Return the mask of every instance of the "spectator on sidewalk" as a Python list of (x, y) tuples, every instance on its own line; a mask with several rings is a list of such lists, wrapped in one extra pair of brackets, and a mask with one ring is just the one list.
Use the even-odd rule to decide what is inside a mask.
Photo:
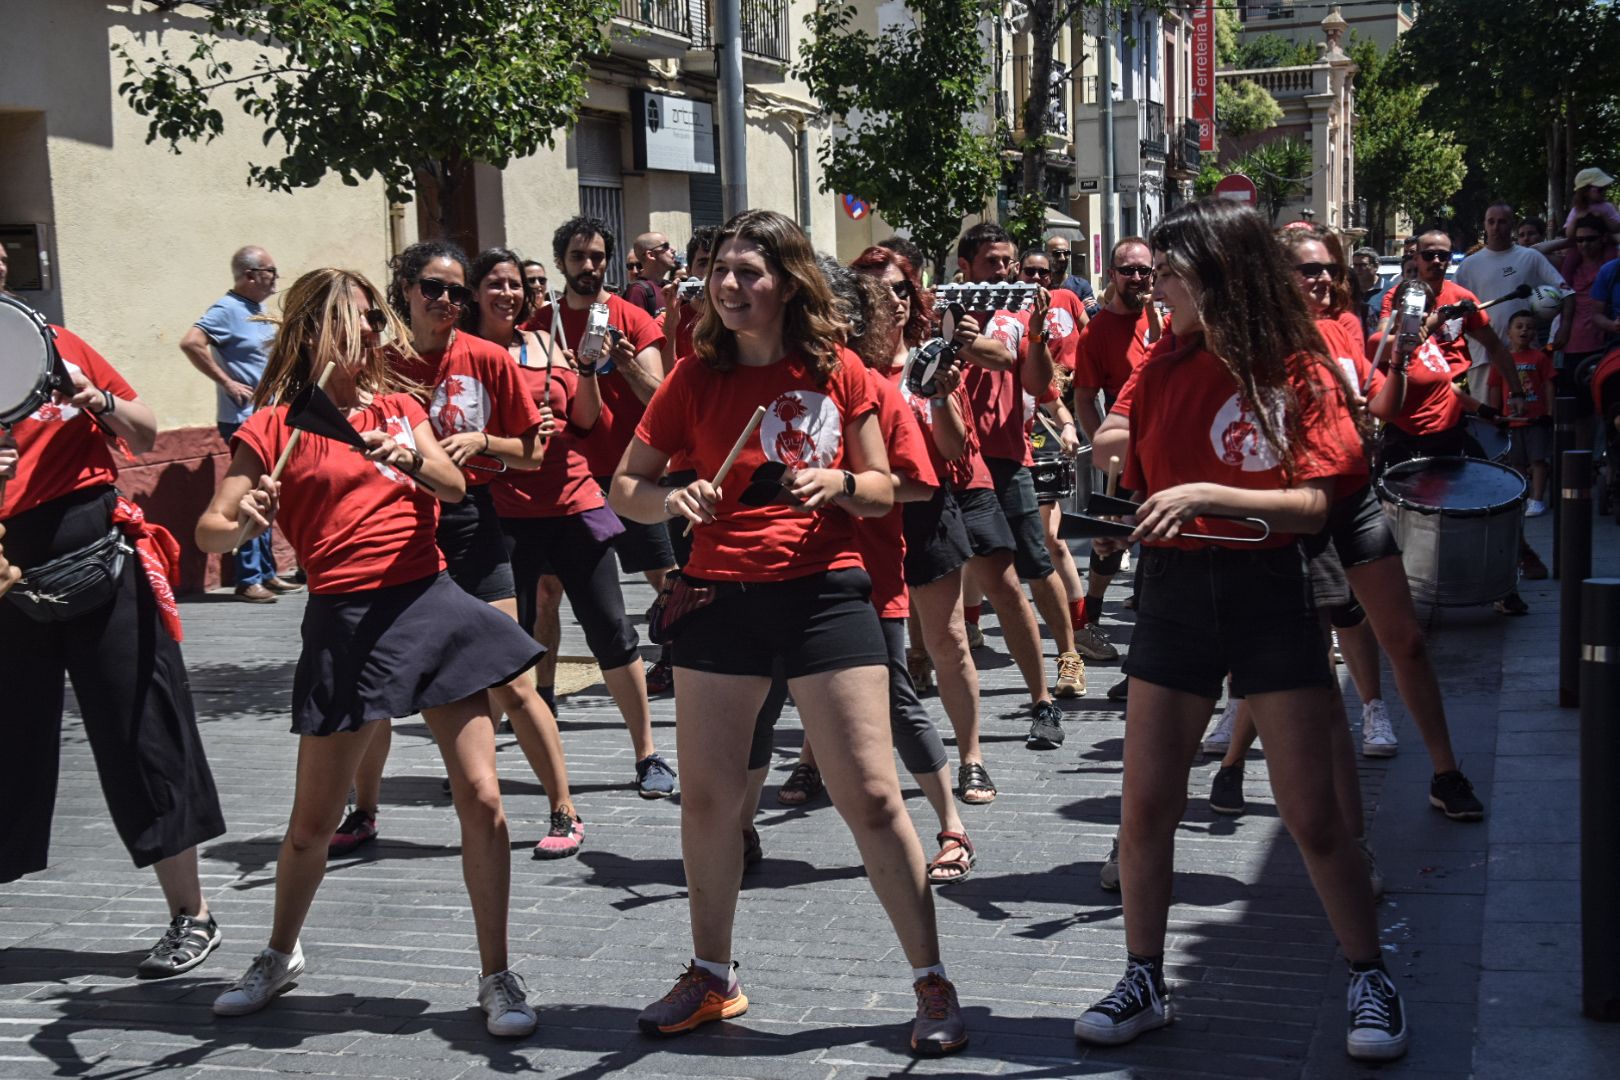
[(664, 310), (662, 288), (665, 278), (676, 270), (677, 260), (675, 249), (666, 236), (656, 232), (648, 232), (637, 237), (634, 242), (635, 257), (640, 266), (639, 277), (629, 286), (624, 295), (626, 301), (655, 317)]
[[(1499, 201), (1486, 208), (1484, 222), (1486, 246), (1463, 260), (1456, 270), (1455, 283), (1484, 302), (1495, 300), (1522, 285), (1534, 287), (1548, 285), (1567, 290), (1564, 278), (1540, 251), (1515, 244), (1517, 217), (1510, 203)], [(1473, 367), (1468, 380), (1470, 395), (1483, 400), (1486, 395), (1486, 344), (1472, 339), (1468, 344)], [(1529, 300), (1510, 300), (1491, 308), (1491, 320), (1504, 327), (1508, 326), (1514, 314), (1529, 308)], [(1560, 326), (1550, 346), (1555, 351), (1563, 349), (1568, 338), (1575, 304), (1572, 298), (1565, 301)]]
[(1053, 236), (1046, 241), (1046, 252), (1051, 265), (1051, 287), (1055, 290), (1065, 290), (1078, 297), (1088, 316), (1096, 313), (1098, 306), (1091, 283), (1086, 277), (1071, 272), (1071, 248), (1069, 239), (1062, 236)]
[(1370, 247), (1361, 247), (1352, 252), (1351, 281), (1353, 304), (1353, 311), (1362, 323), (1364, 339), (1376, 330), (1378, 322), (1378, 305), (1382, 293), (1378, 271), (1380, 263), (1377, 251)]
[[(276, 324), (264, 317), (266, 300), (275, 293), (279, 272), (272, 257), (261, 247), (249, 245), (237, 250), (231, 258), (232, 288), (203, 314), (181, 339), (179, 347), (194, 367), (217, 385), (217, 428), (226, 444), (253, 412), (252, 396), (264, 370)], [(235, 555), (235, 597), (242, 601), (265, 604), (276, 602), (278, 594), (298, 591), (302, 586), (278, 577), (269, 529), (253, 540), (242, 545)]]

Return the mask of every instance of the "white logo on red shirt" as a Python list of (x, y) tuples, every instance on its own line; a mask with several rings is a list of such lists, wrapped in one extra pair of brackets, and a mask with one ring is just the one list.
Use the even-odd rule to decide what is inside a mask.
[[(1216, 454), (1224, 464), (1239, 468), (1245, 472), (1259, 472), (1276, 468), (1280, 462), (1240, 395), (1233, 394), (1217, 412), (1210, 430), (1211, 442)], [(1275, 426), (1281, 427), (1280, 409), (1274, 419)]]
[(768, 407), (760, 429), (762, 448), (767, 458), (795, 469), (829, 467), (836, 458), (841, 444), (841, 415), (829, 396), (809, 390), (791, 390), (783, 393)]
[(898, 384), (901, 395), (910, 407), (915, 417), (922, 426), (932, 429), (932, 410), (927, 397), (920, 397), (913, 392), (907, 379), (902, 378)]
[[(82, 410), (64, 401), (59, 404), (54, 398), (49, 398), (30, 414), (30, 419), (46, 422), (67, 422), (77, 417)], [(79, 366), (63, 358), (62, 364), (72, 373), (82, 375), (83, 371)]]
[(1445, 356), (1431, 338), (1420, 345), (1415, 354), (1415, 358), (1421, 361), (1426, 368), (1439, 374), (1446, 375), (1450, 373), (1450, 365)]
[(436, 390), (429, 411), (436, 434), (442, 438), (458, 433), (484, 432), (490, 413), (490, 395), (483, 385), (473, 376), (466, 374), (454, 374), (446, 377)]
[(986, 335), (1003, 344), (1011, 351), (1016, 352), (1023, 333), (1023, 325), (1013, 316), (1003, 312), (992, 316)]
[[(383, 417), (382, 430), (400, 446), (416, 449), (416, 444), (411, 426), (405, 417), (395, 415)], [(380, 461), (372, 462), (381, 475), (397, 484), (408, 485), (413, 483), (405, 474)]]
[(1061, 339), (1066, 339), (1075, 331), (1075, 323), (1072, 315), (1066, 309), (1058, 308), (1053, 308), (1048, 311), (1046, 319), (1046, 328), (1051, 336)]

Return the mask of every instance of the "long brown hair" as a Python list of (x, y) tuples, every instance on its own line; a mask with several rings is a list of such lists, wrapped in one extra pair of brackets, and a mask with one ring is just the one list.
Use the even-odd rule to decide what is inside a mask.
[(1333, 264), (1338, 267), (1332, 278), (1332, 298), (1328, 307), (1319, 317), (1334, 318), (1351, 309), (1353, 301), (1349, 283), (1348, 268), (1343, 244), (1337, 233), (1320, 225), (1292, 224), (1277, 232), (1277, 238), (1290, 260), (1290, 270), (1298, 248), (1310, 241), (1319, 242), (1325, 247)]
[[(847, 331), (839, 319), (830, 290), (816, 263), (815, 251), (797, 223), (775, 211), (754, 209), (737, 214), (720, 229), (709, 252), (715, 257), (729, 240), (742, 240), (758, 246), (772, 271), (796, 288), (784, 304), (782, 343), (785, 352), (797, 351), (805, 357), (820, 383), (838, 366), (838, 349)], [(709, 288), (711, 302), (705, 306), (693, 333), (693, 349), (700, 361), (717, 372), (729, 372), (737, 365), (735, 336), (722, 322), (713, 298), (712, 269)]]
[[(354, 380), (358, 388), (374, 394), (393, 392), (420, 393), (421, 387), (399, 375), (389, 361), (390, 350), (406, 358), (414, 358), (408, 327), (365, 276), (349, 269), (323, 268), (304, 273), (284, 294), (281, 319), (260, 381), (252, 399), (255, 406), (289, 402), (330, 361), (355, 372)], [(369, 328), (352, 301), (351, 290), (357, 287), (365, 293), (372, 308), (386, 312), (390, 345), (367, 348), (363, 337)]]
[[(1221, 361), (1237, 384), (1247, 410), (1282, 465), (1287, 483), (1293, 485), (1297, 462), (1295, 448), (1302, 444), (1301, 404), (1295, 391), (1295, 377), (1305, 386), (1337, 385), (1348, 406), (1350, 387), (1333, 361), (1289, 270), (1276, 257), (1276, 241), (1267, 222), (1256, 211), (1231, 200), (1208, 198), (1185, 205), (1167, 216), (1152, 230), (1151, 247), (1164, 255), (1169, 268), (1199, 289), (1198, 311), (1207, 349)], [(1312, 377), (1307, 365), (1317, 365), (1328, 374)]]

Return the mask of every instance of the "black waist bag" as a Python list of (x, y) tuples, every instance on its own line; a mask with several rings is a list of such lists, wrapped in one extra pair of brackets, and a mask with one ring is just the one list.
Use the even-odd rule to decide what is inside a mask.
[(50, 623), (70, 621), (104, 606), (116, 593), (126, 557), (134, 550), (115, 526), (104, 538), (25, 572), (6, 597), (36, 621)]

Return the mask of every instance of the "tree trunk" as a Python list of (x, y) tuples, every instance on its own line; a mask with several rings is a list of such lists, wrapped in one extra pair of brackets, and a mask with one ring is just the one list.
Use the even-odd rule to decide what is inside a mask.
[(457, 157), (437, 160), (430, 165), (417, 167), (417, 225), (420, 239), (441, 239), (453, 241), (471, 256), (479, 250), (477, 210), (472, 161)]
[[(1029, 80), (1023, 118), (1024, 135), (1021, 192), (1026, 198), (1044, 201), (1044, 180), (1047, 156), (1046, 136), (1052, 93), (1053, 48), (1059, 27), (1054, 26), (1055, 0), (1028, 0), (1031, 47)], [(1039, 233), (1033, 238), (1020, 238), (1025, 243), (1039, 243)]]

